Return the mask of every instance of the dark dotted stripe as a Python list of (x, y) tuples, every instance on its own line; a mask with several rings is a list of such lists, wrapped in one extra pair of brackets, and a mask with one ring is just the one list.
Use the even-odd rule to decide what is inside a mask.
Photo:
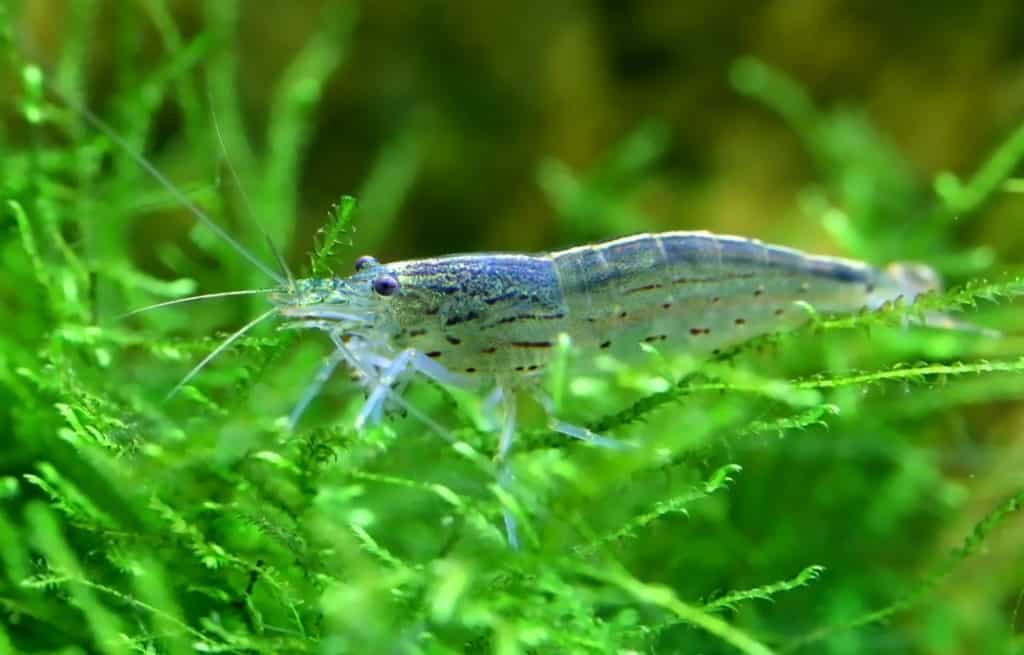
[(628, 295), (629, 294), (637, 293), (646, 291), (659, 289), (663, 287), (663, 284), (659, 283), (654, 283), (626, 290), (624, 293)]
[(514, 347), (525, 348), (549, 348), (553, 346), (552, 342), (548, 341), (529, 342), (523, 341), (518, 342), (511, 342), (510, 345)]
[(757, 273), (737, 273), (715, 277), (687, 278), (674, 278), (671, 282), (678, 285), (684, 284), (705, 283), (714, 283), (728, 280), (741, 279), (748, 279), (758, 277)]
[(553, 314), (541, 315), (535, 314), (511, 316), (503, 318), (497, 321), (496, 324), (506, 324), (516, 322), (522, 320), (555, 320), (564, 318), (564, 313), (557, 313)]

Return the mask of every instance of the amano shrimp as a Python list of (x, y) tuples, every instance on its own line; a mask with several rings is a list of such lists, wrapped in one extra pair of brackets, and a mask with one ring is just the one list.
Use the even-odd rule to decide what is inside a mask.
[[(279, 274), (225, 232), (109, 126), (82, 106), (75, 109), (131, 157), (201, 222), (274, 281), (274, 288), (208, 294), (161, 303), (148, 309), (208, 298), (266, 293), (272, 307), (228, 337), (185, 376), (172, 393), (194, 378), (209, 362), (257, 324), (272, 317), (284, 318), (284, 326), (325, 331), (335, 349), (298, 401), (288, 420), (292, 428), (340, 363), (346, 364), (369, 391), (355, 421), (358, 429), (379, 418), (387, 404), (398, 405), (450, 440), (452, 435), (405, 400), (397, 389), (413, 375), (423, 375), (444, 385), (488, 390), (504, 409), (496, 456), (503, 482), (509, 478), (508, 457), (516, 430), (517, 397), (523, 392), (533, 394), (548, 411), (550, 428), (567, 436), (612, 448), (622, 444), (554, 417), (554, 404), (539, 391), (539, 380), (556, 355), (555, 342), (564, 332), (582, 352), (607, 352), (627, 360), (641, 353), (640, 343), (649, 343), (661, 350), (701, 355), (772, 332), (796, 327), (810, 318), (802, 303), (823, 314), (845, 314), (878, 307), (898, 298), (911, 303), (918, 295), (939, 288), (939, 277), (925, 265), (896, 263), (882, 270), (854, 260), (810, 254), (741, 237), (682, 231), (639, 235), (542, 254), (476, 253), (384, 263), (366, 255), (357, 260), (354, 273), (347, 277), (294, 279), (279, 257)], [(509, 543), (517, 545), (514, 520), (506, 512), (505, 521)]]
[[(372, 390), (357, 419), (358, 428), (377, 415), (390, 397), (409, 407), (389, 389), (412, 371), (444, 384), (493, 389), (503, 401), (504, 416), (496, 459), (504, 466), (515, 434), (516, 394), (524, 390), (535, 394), (549, 412), (549, 427), (568, 436), (608, 446), (618, 444), (579, 426), (568, 424), (551, 415), (554, 406), (536, 389), (539, 376), (552, 361), (558, 336), (565, 332), (582, 351), (606, 351), (626, 359), (641, 352), (638, 343), (656, 343), (658, 348), (701, 354), (805, 322), (810, 315), (796, 303), (806, 303), (825, 314), (851, 313), (899, 298), (909, 301), (940, 286), (937, 275), (924, 265), (894, 264), (883, 270), (853, 260), (813, 255), (744, 238), (700, 232), (671, 232), (640, 235), (543, 254), (479, 253), (386, 263), (362, 256), (348, 278), (301, 279), (269, 296), (277, 313), (294, 324), (326, 331), (338, 349), (318, 378), (322, 382), (339, 362), (346, 361)], [(509, 541), (515, 545), (514, 523), (506, 516)], [(315, 390), (300, 401), (293, 422)]]
[[(625, 359), (640, 352), (639, 343), (700, 355), (767, 333), (801, 325), (809, 314), (796, 303), (806, 303), (826, 314), (843, 314), (876, 307), (900, 297), (907, 301), (938, 287), (938, 277), (923, 265), (896, 264), (882, 270), (851, 260), (813, 255), (748, 239), (696, 231), (640, 235), (543, 254), (479, 253), (385, 263), (361, 256), (351, 277), (299, 279), (269, 295), (276, 312), (292, 324), (326, 331), (338, 345), (339, 357), (368, 379), (391, 385), (413, 370), (443, 384), (496, 389), (507, 399), (523, 388), (532, 389), (538, 376), (553, 359), (558, 336), (565, 332), (582, 351), (605, 351)], [(379, 391), (371, 394), (357, 421), (360, 426), (378, 412), (387, 392)], [(569, 436), (584, 437), (583, 429), (560, 424)]]

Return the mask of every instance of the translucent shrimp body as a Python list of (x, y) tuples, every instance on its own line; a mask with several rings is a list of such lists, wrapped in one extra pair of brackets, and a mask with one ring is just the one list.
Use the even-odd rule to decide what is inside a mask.
[[(769, 332), (796, 326), (808, 319), (808, 312), (795, 303), (806, 303), (825, 314), (852, 312), (903, 296), (907, 301), (937, 286), (937, 278), (926, 267), (895, 265), (884, 271), (850, 260), (812, 255), (747, 239), (695, 231), (641, 235), (539, 255), (495, 253), (469, 254), (382, 264), (373, 261), (348, 279), (299, 279), (296, 292), (278, 294), (274, 300), (285, 316), (325, 322), (317, 327), (340, 331), (358, 339), (359, 348), (385, 358), (409, 349), (469, 383), (511, 385), (541, 370), (551, 361), (558, 334), (567, 333), (578, 348), (610, 352), (625, 359), (641, 351), (636, 344), (648, 342), (663, 350), (703, 354)], [(375, 292), (374, 284), (384, 278), (398, 283), (388, 296)]]
[[(938, 278), (927, 266), (894, 264), (883, 271), (853, 260), (811, 255), (742, 238), (700, 232), (672, 232), (641, 235), (544, 254), (479, 253), (381, 264), (366, 256), (358, 261), (356, 274), (346, 279), (303, 279), (271, 297), (281, 314), (296, 325), (328, 331), (337, 349), (293, 414), (293, 423), (340, 361), (346, 361), (371, 390), (357, 420), (357, 428), (379, 415), (388, 398), (411, 409), (392, 389), (410, 369), (444, 384), (492, 387), (503, 402), (504, 418), (497, 454), (504, 483), (511, 478), (505, 461), (514, 439), (517, 390), (529, 389), (549, 411), (549, 427), (570, 437), (613, 448), (619, 443), (553, 417), (553, 407), (533, 382), (553, 357), (558, 334), (567, 333), (578, 348), (629, 358), (643, 351), (638, 344), (651, 343), (663, 350), (703, 354), (767, 333), (796, 326), (810, 318), (803, 303), (824, 314), (856, 312), (901, 297), (908, 301), (938, 286)], [(517, 546), (515, 523), (507, 512), (504, 519), (510, 544)]]

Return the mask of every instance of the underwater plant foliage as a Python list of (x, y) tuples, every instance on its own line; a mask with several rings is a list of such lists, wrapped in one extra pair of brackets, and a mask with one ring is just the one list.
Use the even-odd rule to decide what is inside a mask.
[[(13, 3), (1, 10), (3, 112), (0, 117), (0, 292), (6, 321), (0, 332), (0, 653), (1013, 653), (1022, 651), (1024, 451), (1023, 235), (1018, 217), (1024, 125), (1009, 99), (987, 123), (926, 153), (908, 125), (961, 124), (956, 102), (936, 90), (929, 105), (861, 86), (879, 105), (823, 83), (821, 69), (788, 73), (786, 17), (765, 13), (742, 19), (700, 2), (687, 9), (583, 7), (519, 19), (496, 7), (486, 17), (467, 3), (416, 11), (340, 2), (311, 3), (273, 20), (244, 2), (170, 3), (155, 0), (120, 10), (105, 2)], [(285, 420), (331, 348), (322, 335), (262, 327), (242, 337), (169, 400), (166, 395), (198, 361), (267, 307), (259, 295), (193, 303), (125, 316), (138, 307), (192, 295), (267, 287), (269, 281), (82, 115), (88, 106), (248, 249), (272, 262), (262, 231), (298, 274), (321, 277), (347, 275), (356, 256), (371, 252), (382, 261), (472, 250), (540, 251), (643, 231), (707, 229), (885, 264), (896, 259), (924, 261), (943, 273), (947, 290), (845, 318), (811, 313), (807, 325), (701, 360), (647, 346), (648, 364), (629, 365), (563, 344), (561, 364), (541, 379), (566, 419), (637, 447), (625, 450), (592, 447), (548, 431), (541, 408), (524, 403), (512, 464), (514, 484), (498, 485), (493, 457), (498, 440), (478, 395), (416, 379), (402, 396), (457, 437), (452, 446), (416, 417), (396, 410), (362, 431), (352, 427), (366, 394), (342, 369), (327, 383), (295, 430)], [(878, 62), (897, 29), (922, 17), (883, 11), (878, 43), (855, 31), (864, 18), (824, 9), (801, 18), (864, 43), (833, 42), (836, 54), (817, 63), (866, 79), (840, 50), (860, 44)], [(892, 76), (923, 60), (957, 24), (1007, 43), (1002, 23), (933, 10), (916, 52), (889, 63)], [(727, 39), (678, 39), (698, 18), (710, 32), (747, 29), (764, 37), (748, 51)], [(523, 545), (508, 548), (502, 512), (516, 516)], [(985, 72), (1009, 64), (975, 43)], [(938, 315), (955, 317), (956, 329), (924, 325)], [(683, 62), (708, 61), (691, 80)], [(524, 48), (523, 31), (544, 47)]]

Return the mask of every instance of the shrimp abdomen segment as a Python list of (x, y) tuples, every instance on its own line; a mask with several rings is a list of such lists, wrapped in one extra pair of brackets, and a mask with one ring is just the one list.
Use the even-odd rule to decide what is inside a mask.
[(808, 318), (794, 303), (802, 300), (824, 313), (853, 311), (863, 307), (879, 273), (865, 264), (837, 258), (811, 256), (786, 248), (764, 245), (759, 241), (700, 232), (670, 232), (643, 235), (551, 253), (562, 279), (563, 294), (576, 330), (575, 341), (615, 351), (637, 351), (636, 341), (695, 352), (706, 351), (778, 329), (794, 327)]

